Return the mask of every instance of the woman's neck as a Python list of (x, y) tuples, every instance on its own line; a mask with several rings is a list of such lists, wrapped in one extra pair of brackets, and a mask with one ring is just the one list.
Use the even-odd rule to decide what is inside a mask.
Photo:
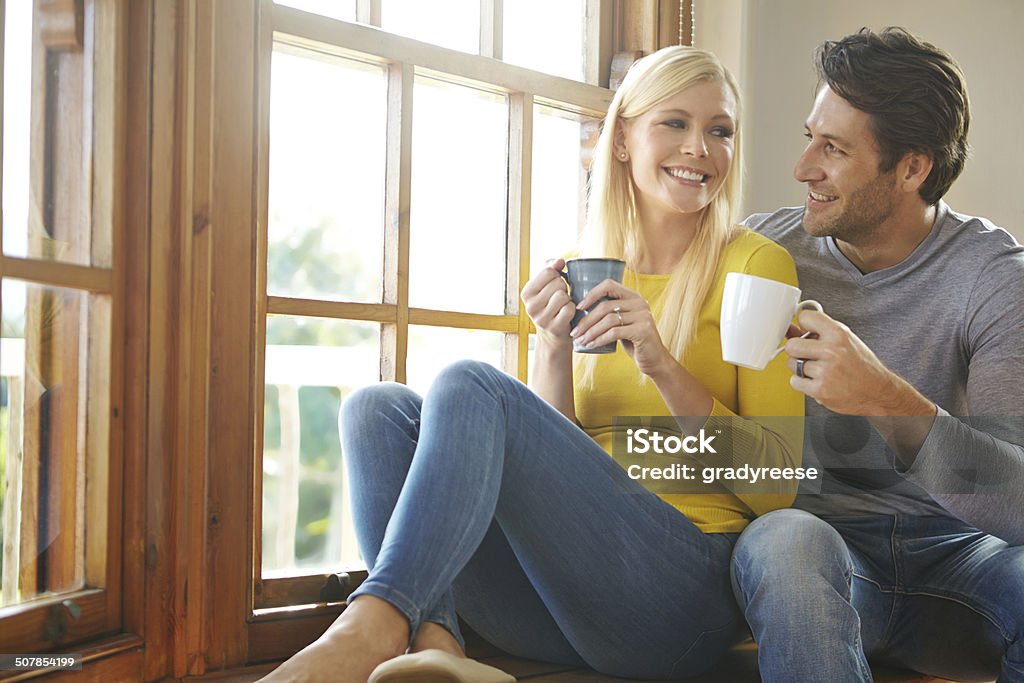
[(686, 214), (676, 213), (669, 215), (645, 216), (642, 212), (639, 217), (640, 234), (638, 259), (634, 267), (637, 273), (671, 273), (678, 262), (686, 252), (696, 236), (700, 214)]

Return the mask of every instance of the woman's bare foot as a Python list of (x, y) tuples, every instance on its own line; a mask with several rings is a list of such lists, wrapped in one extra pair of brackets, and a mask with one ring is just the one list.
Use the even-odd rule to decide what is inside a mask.
[(409, 623), (405, 616), (388, 602), (365, 594), (355, 599), (321, 637), (286, 661), (278, 668), (262, 679), (259, 683), (364, 683), (377, 665), (404, 652), (408, 643)]
[(418, 652), (429, 649), (436, 649), (444, 651), (459, 657), (466, 657), (458, 642), (450, 632), (439, 624), (432, 622), (423, 622), (413, 640), (410, 652)]

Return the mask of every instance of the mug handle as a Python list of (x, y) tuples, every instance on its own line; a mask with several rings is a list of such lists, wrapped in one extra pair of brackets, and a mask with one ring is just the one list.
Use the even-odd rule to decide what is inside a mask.
[[(823, 308), (821, 304), (814, 300), (807, 300), (798, 303), (796, 309), (797, 313), (802, 310), (815, 310), (824, 313)], [(777, 357), (779, 353), (783, 351), (785, 347), (785, 342), (783, 345), (776, 350), (769, 359), (769, 363)], [(800, 339), (805, 339), (812, 333), (808, 331), (799, 336)]]

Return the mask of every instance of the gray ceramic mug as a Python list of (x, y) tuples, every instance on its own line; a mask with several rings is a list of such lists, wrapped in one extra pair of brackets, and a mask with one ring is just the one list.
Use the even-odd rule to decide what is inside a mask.
[[(584, 299), (591, 290), (606, 279), (611, 279), (621, 284), (625, 266), (625, 260), (610, 258), (574, 258), (566, 261), (566, 270), (560, 272), (561, 276), (565, 279), (569, 286), (570, 297), (573, 303), (577, 304)], [(583, 348), (574, 341), (572, 350), (582, 353), (612, 353), (616, 350), (617, 342), (612, 342), (599, 347)], [(584, 317), (589, 313), (590, 309), (576, 311), (570, 327), (575, 328)], [(604, 297), (598, 303), (609, 299)]]

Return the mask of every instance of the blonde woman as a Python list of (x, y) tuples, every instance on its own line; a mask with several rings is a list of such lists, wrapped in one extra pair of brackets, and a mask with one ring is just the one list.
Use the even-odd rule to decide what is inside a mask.
[[(734, 212), (740, 191), (739, 106), (736, 83), (712, 54), (691, 48), (673, 46), (637, 62), (612, 100), (593, 163), (588, 225), (583, 254), (623, 258), (628, 267), (622, 284), (605, 280), (582, 303), (596, 308), (573, 330), (570, 325), (574, 312), (556, 261), (526, 284), (521, 297), (538, 333), (532, 390), (489, 365), (466, 361), (445, 369), (423, 399), (404, 386), (388, 383), (359, 391), (346, 401), (341, 416), (344, 452), (352, 483), (354, 516), (369, 577), (354, 593), (346, 611), (319, 640), (290, 660), (266, 680), (351, 681), (512, 681), (505, 673), (465, 658), (456, 613), (493, 644), (514, 655), (592, 668), (616, 676), (653, 679), (695, 675), (710, 667), (735, 638), (742, 620), (731, 594), (729, 564), (735, 537), (754, 516), (791, 503), (790, 493), (736, 493), (716, 483), (695, 491), (654, 495), (609, 457), (616, 416), (676, 417), (683, 432), (727, 430), (731, 438), (705, 465), (795, 466), (800, 459), (802, 424), (779, 417), (802, 416), (803, 400), (789, 386), (789, 373), (781, 357), (759, 373), (723, 363), (717, 325), (725, 272), (740, 271), (795, 284), (795, 266), (780, 246), (736, 226)], [(573, 354), (572, 340), (595, 346), (617, 339), (621, 349), (606, 355)]]

